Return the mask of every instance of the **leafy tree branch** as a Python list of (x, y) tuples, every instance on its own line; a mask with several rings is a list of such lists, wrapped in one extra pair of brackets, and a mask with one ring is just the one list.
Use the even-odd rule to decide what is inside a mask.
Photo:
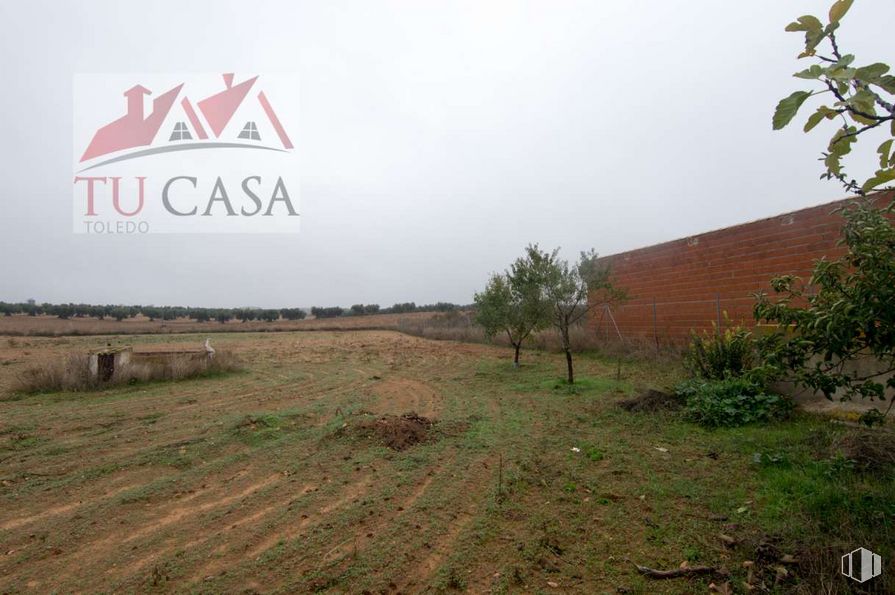
[[(812, 58), (819, 61), (792, 76), (803, 80), (813, 81), (820, 86), (819, 90), (802, 90), (794, 92), (779, 102), (773, 115), (772, 124), (775, 130), (782, 129), (790, 123), (808, 98), (828, 94), (833, 98), (829, 105), (820, 105), (808, 118), (802, 130), (807, 133), (823, 121), (838, 119), (842, 123), (834, 132), (822, 157), (825, 168), (822, 178), (838, 180), (848, 191), (861, 195), (877, 190), (891, 189), (889, 183), (895, 180), (895, 153), (892, 148), (895, 131), (895, 76), (889, 74), (890, 66), (881, 62), (858, 66), (854, 65), (855, 55), (841, 53), (836, 34), (842, 20), (853, 4), (853, 0), (837, 0), (829, 10), (827, 24), (811, 14), (802, 16), (785, 27), (788, 32), (805, 32), (804, 50), (799, 54), (798, 59)], [(845, 172), (843, 160), (861, 135), (873, 129), (887, 130), (888, 137), (877, 149), (880, 166), (872, 176), (860, 183)], [(819, 54), (818, 50), (825, 42), (830, 48), (831, 55)]]

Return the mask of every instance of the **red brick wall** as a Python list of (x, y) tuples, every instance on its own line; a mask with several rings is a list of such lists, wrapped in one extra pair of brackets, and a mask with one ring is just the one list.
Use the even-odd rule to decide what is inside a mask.
[[(838, 245), (843, 218), (831, 212), (848, 201), (838, 201), (753, 222), (601, 258), (600, 262), (610, 264), (613, 283), (627, 291), (629, 299), (622, 305), (613, 307), (610, 314), (597, 308), (590, 320), (592, 328), (608, 337), (658, 339), (660, 343), (677, 342), (688, 338), (691, 329), (710, 329), (713, 321), (717, 321), (719, 308), (734, 322), (751, 326), (754, 298), (750, 296), (759, 290), (770, 291), (769, 282), (775, 275), (792, 274), (809, 277), (815, 261), (823, 257), (836, 258), (843, 252)], [(880, 204), (892, 197), (880, 196)]]

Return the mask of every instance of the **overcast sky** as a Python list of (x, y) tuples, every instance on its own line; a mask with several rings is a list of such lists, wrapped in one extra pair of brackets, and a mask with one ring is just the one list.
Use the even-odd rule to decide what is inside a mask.
[[(824, 16), (831, 0), (682, 1), (500, 2), (171, 1), (159, 2), (3, 0), (0, 4), (0, 69), (7, 87), (0, 95), (3, 123), (0, 152), (4, 185), (0, 218), (0, 300), (266, 307), (448, 301), (468, 303), (492, 271), (504, 269), (529, 241), (561, 249), (570, 258), (587, 247), (610, 254), (842, 198), (839, 186), (817, 179), (822, 169), (815, 156), (827, 145), (823, 131), (802, 135), (801, 125), (772, 133), (770, 121), (775, 103), (805, 83), (793, 78), (802, 37), (782, 31), (787, 23), (805, 12)], [(301, 232), (296, 235), (203, 235), (93, 236), (72, 234), (72, 82), (75, 72), (232, 72), (242, 73), (294, 71), (300, 75), (300, 138), (294, 139), (301, 163)], [(895, 5), (891, 0), (858, 0), (843, 22), (839, 44), (861, 62), (893, 62), (891, 34)]]

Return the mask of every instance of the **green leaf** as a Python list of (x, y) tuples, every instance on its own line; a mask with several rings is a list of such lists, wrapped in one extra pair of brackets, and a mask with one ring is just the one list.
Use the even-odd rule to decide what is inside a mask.
[(808, 31), (822, 31), (823, 27), (822, 23), (815, 17), (811, 15), (805, 15), (798, 18), (796, 22), (793, 22), (786, 26), (785, 31), (789, 32)]
[(876, 84), (883, 88), (887, 93), (895, 94), (895, 76), (890, 75), (886, 75), (881, 77)]
[(889, 161), (889, 157), (894, 139), (889, 139), (885, 141), (878, 147), (877, 152), (880, 157), (880, 167), (885, 168), (890, 165)]
[(806, 133), (816, 127), (819, 122), (825, 118), (830, 119), (834, 118), (836, 114), (835, 110), (833, 110), (826, 106), (821, 106), (816, 112), (809, 117), (803, 129)]
[(825, 156), (824, 163), (829, 173), (836, 175), (841, 174), (841, 156), (834, 153), (830, 153)]
[(863, 125), (868, 126), (876, 124), (876, 120), (862, 116), (862, 115), (852, 112), (848, 112), (848, 114), (852, 120)]
[(811, 92), (805, 91), (796, 91), (786, 98), (782, 99), (778, 104), (772, 119), (773, 129), (778, 130), (784, 128), (794, 117), (803, 103), (811, 94)]
[(830, 23), (838, 23), (845, 15), (850, 8), (854, 0), (837, 0), (832, 6), (829, 11), (829, 19)]
[(806, 33), (806, 50), (813, 52), (823, 39), (824, 39), (825, 35), (823, 31), (810, 31)]
[(870, 65), (858, 68), (854, 71), (854, 77), (862, 81), (870, 83), (878, 83), (881, 77), (889, 71), (889, 66), (883, 63), (875, 63)]
[(824, 118), (825, 114), (819, 111), (817, 111), (809, 117), (805, 125), (804, 126), (803, 131), (807, 133), (811, 130)]
[(814, 80), (819, 78), (824, 73), (824, 69), (818, 64), (815, 64), (810, 67), (804, 70), (794, 74), (793, 76), (797, 78), (809, 80)]
[(861, 88), (858, 92), (848, 99), (849, 105), (855, 109), (869, 115), (876, 115), (875, 106), (875, 102), (876, 98), (874, 94), (865, 88)]
[(874, 176), (868, 180), (862, 185), (862, 189), (866, 192), (872, 190), (878, 186), (882, 185), (895, 179), (895, 168), (890, 168), (888, 169), (878, 170)]
[(826, 35), (822, 23), (815, 17), (811, 15), (805, 15), (798, 18), (798, 20), (789, 24), (784, 30), (791, 32), (805, 31), (805, 53), (799, 56), (809, 55), (813, 55), (814, 49)]
[(827, 76), (831, 79), (840, 83), (844, 83), (847, 85), (854, 77), (855, 69), (842, 66), (833, 66), (826, 71)]
[(842, 167), (841, 162), (842, 157), (851, 152), (851, 145), (857, 140), (856, 129), (853, 125), (838, 130), (831, 140), (828, 147), (829, 152), (826, 156), (824, 162), (829, 173), (836, 175), (841, 174)]

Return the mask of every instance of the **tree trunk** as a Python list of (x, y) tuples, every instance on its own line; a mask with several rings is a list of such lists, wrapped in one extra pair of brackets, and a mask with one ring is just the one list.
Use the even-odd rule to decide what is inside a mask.
[(567, 366), (567, 380), (570, 385), (575, 383), (574, 382), (573, 363), (571, 351), (568, 347), (565, 351)]
[(514, 361), (514, 368), (519, 368), (519, 358), (520, 354), (521, 342), (519, 343), (515, 343), (514, 346), (515, 350)]
[(574, 377), (572, 357), (569, 333), (569, 324), (567, 320), (561, 329), (562, 346), (566, 356), (567, 368), (567, 380), (570, 385), (574, 383)]

